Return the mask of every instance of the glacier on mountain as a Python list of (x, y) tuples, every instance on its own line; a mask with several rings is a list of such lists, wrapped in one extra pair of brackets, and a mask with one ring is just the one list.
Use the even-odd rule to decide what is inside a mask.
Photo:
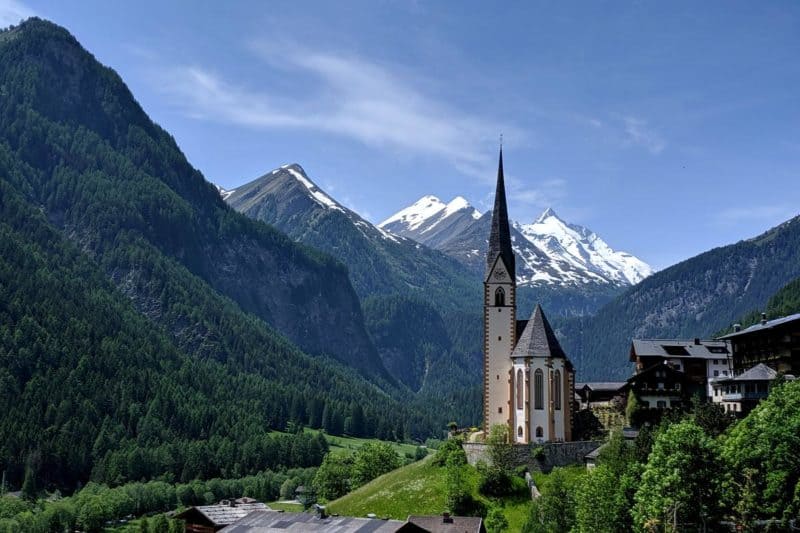
[[(652, 268), (642, 260), (628, 253), (614, 250), (594, 232), (582, 226), (568, 223), (559, 217), (552, 208), (548, 208), (531, 224), (512, 223), (512, 246), (520, 261), (517, 274), (520, 285), (585, 285), (594, 283), (624, 286), (636, 284), (653, 272)], [(383, 221), (378, 227), (398, 235), (412, 239), (442, 251), (477, 268), (485, 251), (490, 215), (482, 215), (462, 197), (458, 196), (446, 204), (436, 197), (428, 195)]]

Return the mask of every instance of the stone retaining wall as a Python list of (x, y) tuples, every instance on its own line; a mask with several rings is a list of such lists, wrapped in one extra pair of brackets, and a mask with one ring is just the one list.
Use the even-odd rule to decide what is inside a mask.
[[(603, 443), (592, 441), (577, 441), (573, 442), (536, 444), (518, 444), (513, 446), (516, 466), (526, 466), (532, 471), (550, 472), (555, 466), (565, 466), (579, 464), (584, 464), (584, 457), (589, 453), (599, 447)], [(463, 447), (470, 465), (476, 465), (478, 461), (490, 462), (487, 445), (482, 443), (463, 443)], [(543, 450), (543, 456), (539, 459), (533, 458), (533, 449), (538, 447)]]

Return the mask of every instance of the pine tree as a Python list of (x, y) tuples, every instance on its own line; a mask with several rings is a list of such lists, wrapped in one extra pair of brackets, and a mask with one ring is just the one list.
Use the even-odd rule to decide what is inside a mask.
[(32, 467), (31, 468), (30, 464), (26, 466), (24, 479), (22, 487), (22, 495), (24, 499), (31, 501), (35, 501), (38, 493), (36, 486), (36, 477)]
[(352, 435), (359, 437), (365, 436), (365, 427), (364, 412), (362, 408), (359, 404), (354, 404), (351, 408), (351, 427)]

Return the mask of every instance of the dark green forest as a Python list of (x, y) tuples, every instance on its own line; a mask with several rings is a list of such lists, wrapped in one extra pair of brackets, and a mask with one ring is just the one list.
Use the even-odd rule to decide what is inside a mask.
[(365, 331), (360, 306), (343, 266), (330, 257), (295, 244), (274, 229), (233, 212), (183, 156), (171, 136), (149, 120), (115, 72), (98, 64), (65, 29), (35, 18), (0, 34), (0, 384), (0, 468), (11, 487), (19, 487), (26, 478), (41, 488), (72, 489), (91, 480), (113, 484), (156, 478), (179, 481), (217, 476), (236, 477), (269, 468), (319, 465), (321, 443), (305, 435), (272, 436), (291, 423), (325, 429), (328, 433), (401, 439), (439, 435), (448, 415), (422, 402), (411, 405), (409, 391), (389, 377)]
[(763, 310), (769, 299), (788, 283), (800, 277), (800, 216), (795, 218), (754, 238), (711, 250), (654, 274), (628, 290), (598, 311), (595, 315), (584, 318), (554, 321), (563, 345), (578, 369), (578, 379), (614, 379), (627, 378), (631, 372), (627, 359), (631, 338), (683, 338), (708, 337), (730, 326), (749, 313)]
[[(798, 313), (800, 313), (800, 277), (785, 286), (770, 298), (763, 310), (754, 310), (741, 318), (738, 322), (742, 327), (747, 327), (760, 321), (762, 312), (766, 314), (768, 320), (774, 319)], [(733, 327), (728, 327), (718, 333), (722, 335), (733, 332)]]

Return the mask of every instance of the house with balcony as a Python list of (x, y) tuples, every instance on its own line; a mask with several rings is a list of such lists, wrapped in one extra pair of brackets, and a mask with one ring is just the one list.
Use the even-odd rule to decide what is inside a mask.
[(728, 340), (710, 340), (695, 338), (693, 339), (632, 339), (629, 360), (635, 364), (637, 374), (657, 365), (666, 364), (685, 375), (685, 384), (686, 388), (683, 392), (684, 397), (690, 398), (697, 393), (705, 400), (711, 400), (713, 395), (712, 383), (716, 380), (734, 376), (731, 364), (731, 348)]
[(662, 362), (645, 369), (628, 379), (620, 390), (624, 394), (629, 394), (629, 390), (633, 392), (642, 408), (653, 410), (660, 410), (683, 407), (691, 397), (687, 394), (690, 389), (687, 374), (677, 369), (671, 364)]
[(713, 385), (713, 402), (722, 406), (726, 412), (735, 413), (737, 417), (742, 417), (749, 413), (759, 402), (767, 397), (772, 386), (778, 376), (778, 372), (762, 363), (760, 363), (737, 376), (715, 381)]
[(734, 332), (719, 338), (730, 343), (732, 355), (732, 366), (734, 375), (738, 375), (759, 364), (763, 364), (782, 374), (790, 374), (796, 376), (800, 374), (800, 313), (771, 320), (767, 320), (766, 314), (762, 312), (761, 321), (745, 329), (734, 326)]

